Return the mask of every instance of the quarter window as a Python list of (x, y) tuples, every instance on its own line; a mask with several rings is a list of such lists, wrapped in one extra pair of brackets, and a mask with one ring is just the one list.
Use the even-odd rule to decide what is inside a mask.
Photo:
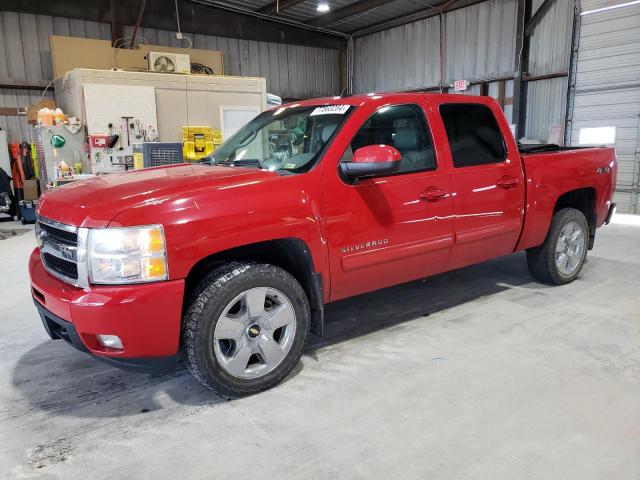
[(506, 160), (506, 151), (503, 137), (496, 120), (490, 109), (484, 105), (455, 103), (441, 105), (440, 111), (446, 131), (454, 164), (456, 168), (487, 164), (498, 163)]
[(356, 150), (369, 145), (382, 144), (395, 147), (402, 155), (399, 173), (407, 173), (421, 171), (436, 170), (436, 163), (432, 140), (422, 108), (417, 105), (395, 105), (383, 107), (371, 116), (355, 135), (340, 161), (346, 162), (351, 161)]

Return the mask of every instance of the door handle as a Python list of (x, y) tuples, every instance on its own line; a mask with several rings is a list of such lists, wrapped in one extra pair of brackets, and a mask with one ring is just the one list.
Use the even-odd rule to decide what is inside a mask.
[(444, 197), (448, 196), (448, 191), (435, 187), (429, 187), (419, 195), (420, 199), (424, 201), (430, 201), (432, 202)]
[(519, 181), (517, 178), (509, 176), (504, 176), (497, 181), (497, 186), (501, 188), (507, 189), (512, 188), (518, 185)]

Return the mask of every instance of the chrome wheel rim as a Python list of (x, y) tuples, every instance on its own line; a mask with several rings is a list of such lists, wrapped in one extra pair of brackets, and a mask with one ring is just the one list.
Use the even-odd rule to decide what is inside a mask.
[(276, 289), (267, 287), (256, 287), (244, 291), (228, 303), (218, 319), (214, 332), (214, 351), (217, 361), (228, 374), (238, 378), (249, 379), (261, 377), (272, 371), (282, 363), (291, 349), (295, 337), (296, 325), (295, 311), (291, 302), (283, 293)]
[(555, 252), (555, 263), (560, 273), (566, 276), (573, 274), (580, 266), (586, 245), (586, 237), (582, 226), (576, 221), (571, 221), (564, 226), (557, 241)]

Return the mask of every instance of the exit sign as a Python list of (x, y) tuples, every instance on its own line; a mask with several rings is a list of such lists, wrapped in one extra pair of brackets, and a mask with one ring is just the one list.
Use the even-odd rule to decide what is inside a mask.
[(468, 89), (469, 85), (469, 81), (465, 80), (456, 80), (454, 83), (454, 91), (464, 91)]

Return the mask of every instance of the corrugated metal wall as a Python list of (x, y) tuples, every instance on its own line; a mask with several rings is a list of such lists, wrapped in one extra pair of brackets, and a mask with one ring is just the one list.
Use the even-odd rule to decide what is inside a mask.
[[(569, 141), (577, 144), (581, 128), (588, 127), (616, 126), (615, 148), (619, 163), (617, 190), (615, 198), (621, 212), (640, 213), (640, 4), (581, 16), (581, 22), (576, 67), (575, 87), (572, 93), (573, 108), (570, 115)], [(627, 3), (622, 0), (582, 0), (582, 10), (587, 11)]]
[[(505, 99), (513, 99), (514, 91), (514, 80), (504, 80), (505, 88), (504, 95)], [(499, 90), (499, 86), (500, 82), (493, 82), (488, 84), (488, 92), (489, 96), (499, 100), (500, 99)], [(503, 109), (507, 120), (511, 125), (512, 121), (513, 111), (513, 106), (512, 102), (504, 104)]]
[(408, 90), (439, 86), (440, 76), (439, 40), (440, 34), (439, 20), (437, 16), (354, 39), (354, 92), (363, 92), (387, 90)]
[[(87, 38), (110, 39), (109, 25), (94, 22), (47, 16), (1, 11), (0, 16), (0, 84), (25, 84), (46, 86), (52, 78), (52, 66), (49, 39), (50, 34), (78, 36)], [(24, 107), (38, 101), (43, 91), (0, 87), (0, 107)], [(27, 125), (25, 117), (11, 116), (0, 116), (0, 128), (8, 132), (8, 141), (13, 142), (31, 139), (31, 130)], [(53, 98), (52, 92), (47, 92), (46, 98)]]
[[(439, 56), (440, 22), (437, 16), (355, 39), (354, 90), (360, 92), (427, 88), (438, 87), (440, 80), (440, 60)], [(493, 79), (514, 74), (514, 57), (516, 10), (516, 0), (490, 0), (469, 7), (455, 10), (445, 15), (445, 82), (451, 82), (457, 79), (478, 80)]]
[[(515, 75), (515, 44), (517, 9), (517, 0), (490, 0), (472, 6), (455, 10), (445, 14), (445, 68), (444, 83), (448, 84), (458, 79), (473, 81), (486, 81)], [(355, 42), (354, 89), (360, 92), (428, 88), (438, 87), (440, 81), (439, 34), (439, 17), (433, 17), (359, 38)], [(568, 71), (573, 21), (573, 0), (558, 0), (549, 10), (530, 37), (530, 50), (528, 76), (548, 75)], [(566, 109), (567, 78), (554, 78), (528, 82), (526, 132), (528, 137), (546, 141), (553, 125), (563, 125)], [(505, 95), (508, 99), (513, 98), (513, 81), (507, 80)], [(497, 98), (497, 82), (489, 83), (489, 94)], [(539, 8), (544, 0), (533, 0), (532, 13)], [(503, 107), (510, 121), (512, 106), (508, 103)]]
[[(527, 74), (531, 77), (554, 74), (567, 71), (569, 66), (570, 58), (574, 11), (574, 0), (561, 0), (555, 2), (539, 23), (530, 38), (530, 48), (528, 70)], [(556, 125), (564, 125), (566, 110), (566, 97), (568, 81), (566, 77), (561, 77), (527, 82), (527, 112), (525, 132), (528, 138), (536, 138), (543, 142), (547, 141), (552, 127)], [(544, 0), (532, 0), (532, 11), (536, 12)]]
[(1, 11), (0, 16), (0, 82), (7, 83), (25, 83), (46, 85), (52, 78), (52, 65), (49, 40), (50, 34), (76, 36), (97, 39), (110, 39), (109, 25), (93, 22), (47, 16)]
[(516, 0), (491, 0), (463, 8), (445, 14), (445, 84), (460, 79), (465, 79), (470, 81), (491, 79), (514, 74), (515, 64), (514, 56), (516, 27)]
[[(556, 0), (530, 36), (529, 75), (534, 76), (545, 75), (567, 70), (570, 59), (573, 14), (574, 4), (573, 0)], [(544, 0), (532, 0), (532, 12), (536, 12)]]
[[(304, 98), (339, 94), (339, 54), (337, 50), (262, 42), (203, 35), (192, 35), (194, 48), (222, 50), (224, 59), (225, 73), (230, 75), (261, 76), (266, 78), (268, 91), (287, 98)], [(28, 84), (45, 86), (52, 78), (52, 68), (49, 35), (53, 34), (110, 40), (109, 24), (47, 16), (0, 11), (0, 84)], [(0, 87), (0, 106), (23, 107), (38, 99), (40, 91), (9, 89)], [(29, 138), (30, 133), (24, 117), (0, 116), (0, 127), (8, 131), (8, 139), (13, 142)], [(173, 32), (153, 29), (140, 29), (138, 34), (151, 44), (173, 46), (180, 46)], [(124, 34), (130, 36), (132, 29), (126, 28)]]
[(566, 77), (547, 79), (528, 82), (527, 89), (527, 95), (526, 128), (525, 133), (527, 138), (540, 140), (540, 142), (545, 143), (549, 140), (549, 136), (553, 127), (558, 126), (563, 127), (566, 114), (567, 82)]
[[(23, 140), (32, 141), (32, 134), (30, 126), (26, 123), (26, 117), (22, 116), (8, 115), (0, 115), (0, 129), (7, 131), (7, 139), (9, 143), (19, 142)], [(28, 105), (34, 104), (41, 99), (42, 93), (38, 91), (21, 89), (16, 89), (0, 88), (0, 107), (24, 107)], [(47, 99), (53, 99), (53, 93), (49, 90), (44, 97)]]

